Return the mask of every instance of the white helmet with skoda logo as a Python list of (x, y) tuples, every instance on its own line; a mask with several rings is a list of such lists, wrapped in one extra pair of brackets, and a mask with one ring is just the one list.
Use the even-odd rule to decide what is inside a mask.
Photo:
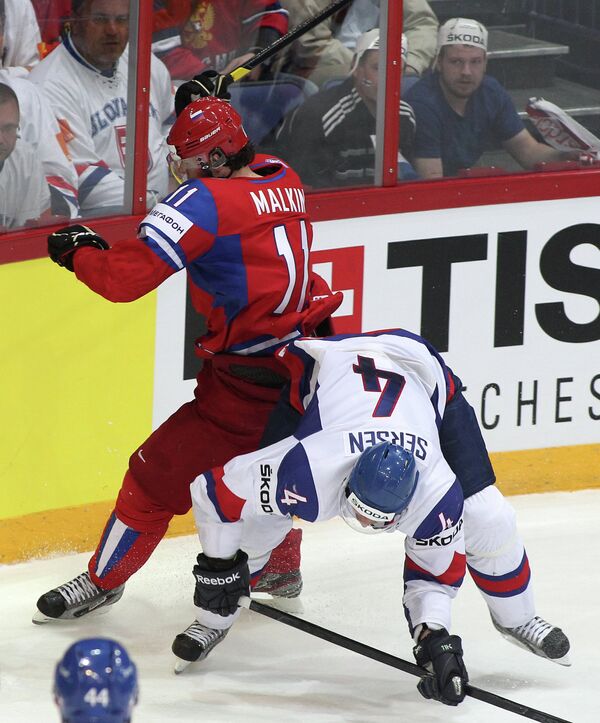
[(394, 530), (414, 494), (419, 476), (413, 454), (403, 448), (388, 442), (382, 442), (365, 450), (359, 457), (342, 489), (340, 501), (340, 514), (346, 523), (355, 530), (368, 534)]
[(466, 18), (452, 18), (445, 22), (438, 30), (437, 51), (438, 55), (441, 48), (450, 45), (470, 45), (481, 49), (487, 53), (488, 39), (488, 31), (482, 24), (475, 20)]

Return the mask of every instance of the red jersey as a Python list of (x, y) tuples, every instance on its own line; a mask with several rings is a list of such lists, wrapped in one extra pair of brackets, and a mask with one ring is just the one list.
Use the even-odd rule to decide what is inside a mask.
[(173, 78), (187, 79), (210, 68), (221, 72), (232, 59), (250, 51), (255, 52), (260, 31), (268, 30), (269, 43), (288, 31), (288, 14), (278, 0), (193, 0), (188, 20), (180, 26), (154, 28), (152, 50), (167, 66)]
[(139, 227), (138, 239), (120, 242), (107, 252), (86, 246), (76, 253), (74, 265), (77, 277), (98, 293), (113, 301), (129, 301), (148, 293), (173, 273), (183, 269), (187, 270), (192, 301), (197, 311), (207, 318), (207, 334), (195, 343), (200, 357), (222, 352), (262, 356), (274, 353), (280, 346), (299, 336), (309, 334), (341, 304), (341, 293), (332, 294), (322, 279), (310, 271), (308, 262), (313, 230), (305, 209), (304, 193), (300, 179), (292, 169), (279, 159), (259, 155), (251, 167), (260, 177), (210, 178), (186, 181), (150, 211)]

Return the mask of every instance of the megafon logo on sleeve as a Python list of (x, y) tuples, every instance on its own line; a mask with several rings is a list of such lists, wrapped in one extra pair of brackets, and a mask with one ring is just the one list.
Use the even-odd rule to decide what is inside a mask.
[(364, 246), (353, 246), (345, 248), (311, 251), (311, 262), (312, 270), (326, 281), (332, 291), (339, 291), (343, 293), (344, 299), (341, 305), (333, 314), (333, 321), (334, 333), (360, 333), (362, 328), (363, 281), (364, 273)]

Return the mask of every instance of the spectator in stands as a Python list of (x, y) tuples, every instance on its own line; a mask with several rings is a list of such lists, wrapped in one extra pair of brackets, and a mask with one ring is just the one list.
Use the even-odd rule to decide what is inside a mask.
[[(279, 69), (308, 78), (320, 86), (329, 79), (348, 75), (358, 37), (366, 31), (379, 25), (379, 0), (354, 0), (343, 21), (343, 11), (325, 20), (297, 39), (282, 61), (277, 64)], [(403, 31), (407, 38), (409, 48), (406, 63), (405, 75), (416, 77), (428, 68), (435, 54), (438, 23), (436, 16), (426, 0), (403, 0)], [(331, 0), (310, 0), (300, 3), (295, 0), (282, 0), (282, 5), (289, 11), (290, 27), (294, 27), (324, 8)]]
[(524, 126), (507, 91), (493, 78), (485, 74), (487, 58), (487, 29), (474, 19), (454, 18), (447, 21), (439, 30), (437, 55), (434, 72), (423, 78), (408, 91), (405, 99), (413, 106), (417, 122), (414, 155), (414, 165), (420, 177), (430, 179), (456, 175), (459, 170), (473, 166), (484, 152), (501, 145), (524, 169), (531, 169), (538, 163), (576, 159), (579, 153), (558, 151), (536, 140)]
[[(379, 29), (373, 29), (362, 35), (357, 44), (350, 75), (341, 83), (312, 96), (285, 118), (276, 138), (276, 152), (296, 167), (304, 184), (316, 188), (371, 184), (374, 179), (375, 139), (379, 54)], [(401, 100), (400, 109), (400, 140), (403, 158), (399, 158), (399, 174), (404, 179), (415, 178), (414, 170), (406, 160), (411, 154), (415, 128), (414, 114), (408, 104)], [(403, 49), (406, 45), (403, 37)]]
[[(72, 0), (32, 0), (39, 26), (42, 40), (40, 55), (44, 57), (59, 44), (72, 13)], [(179, 32), (190, 14), (191, 0), (154, 0), (153, 27), (153, 50), (156, 54), (159, 49), (163, 52), (174, 45), (168, 42), (165, 48), (160, 39), (175, 34), (179, 43)]]
[[(427, 0), (405, 0), (404, 4), (403, 31), (407, 37), (409, 50), (406, 60), (406, 75), (419, 76), (428, 69), (435, 55), (437, 34), (439, 24), (435, 14)], [(338, 32), (338, 39), (353, 51), (359, 36), (369, 28), (379, 25), (380, 11), (380, 0), (354, 0)]]
[[(69, 150), (79, 175), (79, 201), (82, 212), (85, 216), (119, 212), (123, 205), (126, 140), (128, 66), (126, 47), (128, 39), (129, 0), (73, 0), (73, 16), (70, 30), (63, 42), (32, 71), (31, 78), (46, 96), (65, 132)], [(168, 191), (168, 169), (165, 159), (168, 152), (165, 140), (166, 125), (172, 115), (173, 101), (171, 82), (168, 71), (160, 61), (153, 57), (151, 63), (150, 107), (148, 147), (147, 206), (151, 207)]]
[(31, 69), (39, 60), (39, 46), (41, 42), (39, 29), (34, 10), (30, 0), (0, 0), (0, 67), (10, 71), (11, 75), (26, 77)]
[(152, 50), (167, 66), (171, 73), (171, 65), (175, 69), (181, 61), (181, 39), (180, 35), (184, 25), (190, 16), (191, 12), (191, 0), (154, 0)]
[[(288, 31), (288, 15), (278, 0), (192, 0), (191, 10), (180, 32), (176, 24), (155, 34), (153, 49), (168, 67), (173, 79), (187, 80), (209, 68), (224, 74), (241, 65), (261, 49), (272, 43)], [(256, 80), (268, 65), (264, 64), (252, 71), (249, 79)]]
[(17, 96), (20, 112), (19, 136), (36, 154), (41, 164), (50, 192), (52, 214), (64, 218), (73, 218), (79, 216), (79, 207), (77, 197), (77, 173), (68, 152), (60, 127), (48, 102), (35, 85), (27, 79), (13, 76), (5, 69), (0, 69), (0, 82), (10, 86)]
[(46, 216), (46, 222), (50, 222), (50, 193), (44, 178), (44, 173), (36, 152), (18, 137), (20, 118), (19, 104), (15, 92), (6, 84), (0, 82), (0, 230), (12, 229), (32, 224)]

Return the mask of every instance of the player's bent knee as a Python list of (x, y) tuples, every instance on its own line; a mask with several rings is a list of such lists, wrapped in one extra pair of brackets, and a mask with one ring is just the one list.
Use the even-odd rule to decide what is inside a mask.
[(118, 495), (115, 508), (117, 517), (128, 526), (143, 532), (161, 532), (166, 529), (173, 516), (172, 512), (168, 510), (151, 498), (140, 485), (129, 469), (125, 475), (121, 488)]
[(464, 511), (465, 546), (468, 552), (490, 556), (503, 554), (508, 546), (513, 545), (517, 535), (515, 511), (495, 486), (490, 486), (465, 500)]

